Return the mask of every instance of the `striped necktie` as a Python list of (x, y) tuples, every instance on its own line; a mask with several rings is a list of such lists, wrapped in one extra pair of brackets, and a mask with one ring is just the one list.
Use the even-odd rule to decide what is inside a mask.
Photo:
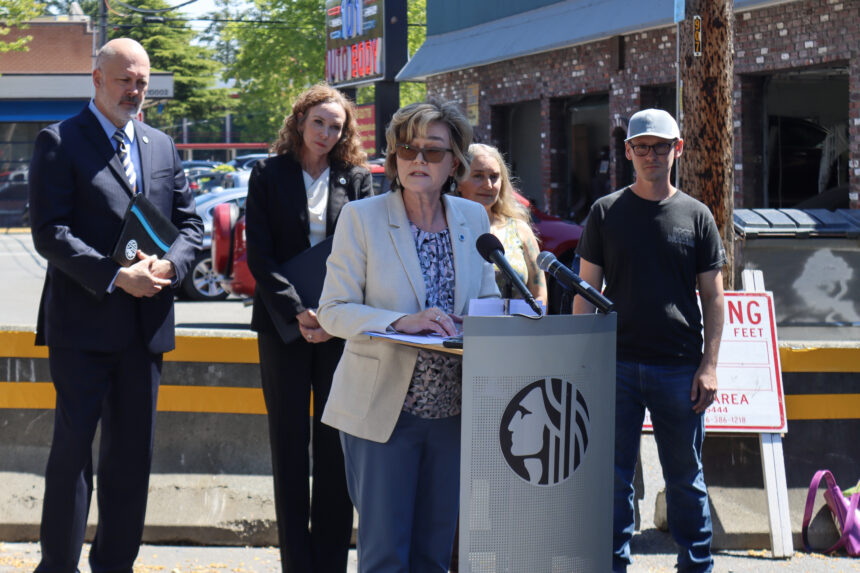
[(124, 132), (119, 128), (112, 137), (117, 143), (117, 152), (122, 164), (133, 193), (137, 193), (136, 182), (136, 174), (134, 166), (130, 156), (130, 149), (126, 142)]

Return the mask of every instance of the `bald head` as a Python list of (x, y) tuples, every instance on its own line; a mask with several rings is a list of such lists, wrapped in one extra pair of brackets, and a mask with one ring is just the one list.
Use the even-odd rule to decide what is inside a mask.
[(135, 40), (128, 38), (118, 38), (109, 41), (98, 50), (96, 57), (95, 69), (102, 68), (106, 61), (110, 60), (117, 57), (124, 58), (142, 58), (149, 66), (149, 60), (148, 55), (142, 45)]
[(98, 51), (93, 77), (96, 107), (117, 127), (122, 127), (131, 119), (138, 115), (144, 100), (144, 96), (149, 82), (150, 66), (149, 58), (144, 48), (135, 40), (128, 38), (118, 38), (107, 43)]

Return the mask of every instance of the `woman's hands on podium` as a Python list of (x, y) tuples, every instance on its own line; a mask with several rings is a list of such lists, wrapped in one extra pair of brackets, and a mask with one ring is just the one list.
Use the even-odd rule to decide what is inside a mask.
[(310, 343), (317, 343), (324, 342), (332, 338), (332, 335), (326, 332), (320, 325), (317, 319), (317, 315), (313, 309), (307, 309), (296, 316), (302, 337)]
[(400, 332), (409, 334), (428, 333), (434, 333), (444, 337), (459, 335), (459, 330), (456, 325), (462, 323), (462, 317), (454, 314), (448, 314), (441, 310), (435, 307), (430, 307), (420, 312), (403, 316), (391, 324), (391, 327)]

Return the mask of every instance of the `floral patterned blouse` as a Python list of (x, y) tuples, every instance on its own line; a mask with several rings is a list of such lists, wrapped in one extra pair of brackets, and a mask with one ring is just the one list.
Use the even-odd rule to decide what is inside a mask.
[[(434, 419), (460, 415), (461, 403), (462, 357), (419, 348), (417, 360), (402, 410), (419, 417)], [(425, 308), (434, 306), (448, 313), (454, 312), (454, 295), (455, 277), (453, 265), (453, 253), (448, 229), (435, 233), (425, 232), (410, 222), (410, 227), (414, 238), (425, 285), (426, 295)]]

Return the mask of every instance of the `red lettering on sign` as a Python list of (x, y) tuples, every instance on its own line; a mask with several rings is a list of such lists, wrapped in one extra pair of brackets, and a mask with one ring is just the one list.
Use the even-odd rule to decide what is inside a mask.
[(732, 324), (735, 322), (735, 318), (737, 318), (738, 322), (742, 324), (743, 322), (743, 318), (742, 305), (741, 301), (732, 301), (728, 301), (729, 323)]
[[(747, 313), (749, 317), (752, 324), (759, 324), (761, 321), (761, 314), (758, 310), (759, 304), (758, 302), (753, 300), (748, 303), (747, 308)], [(753, 311), (753, 307), (755, 307), (756, 311)]]
[(365, 51), (364, 70), (364, 74), (362, 74), (366, 76), (372, 74), (373, 64), (373, 56), (372, 58), (373, 51), (372, 46), (372, 42), (368, 40), (364, 44)]
[(721, 393), (718, 392), (714, 398), (714, 403), (722, 405), (748, 405), (749, 403), (748, 397), (742, 393), (729, 393), (725, 392)]
[(359, 66), (358, 64), (359, 60), (359, 46), (355, 44), (351, 46), (351, 61), (352, 65), (351, 70), (351, 77), (355, 78), (358, 74)]

